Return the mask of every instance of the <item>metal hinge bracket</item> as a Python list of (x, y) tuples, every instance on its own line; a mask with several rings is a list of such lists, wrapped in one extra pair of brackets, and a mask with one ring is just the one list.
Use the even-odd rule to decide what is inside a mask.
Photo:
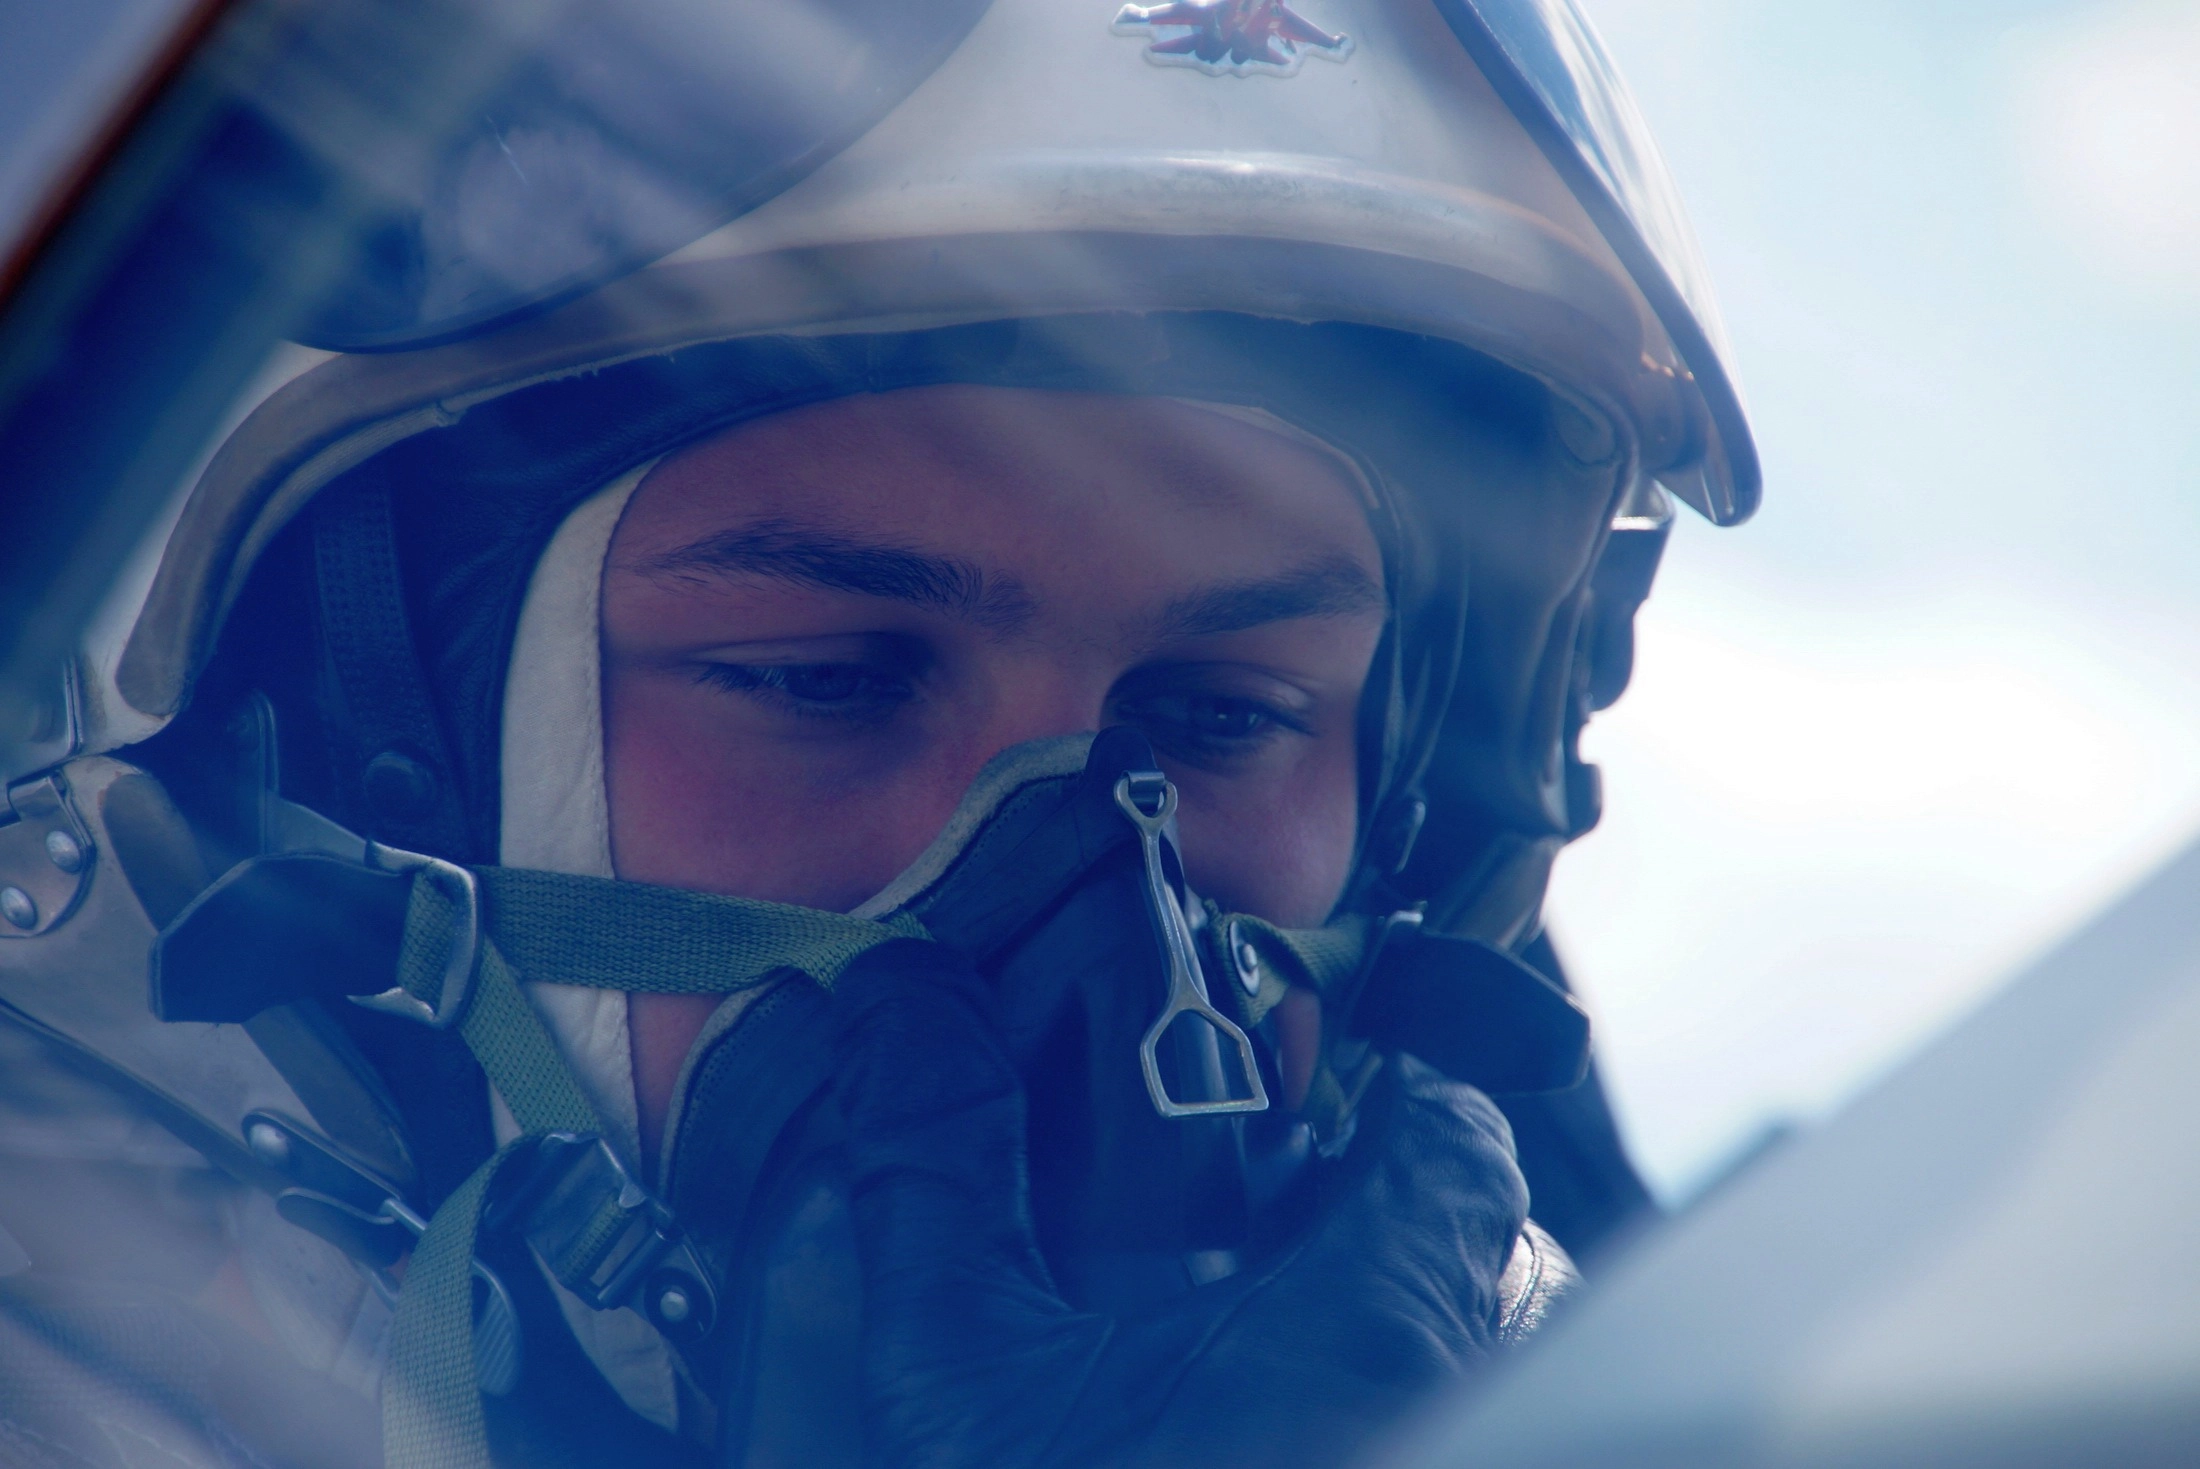
[(73, 807), (64, 777), (58, 769), (17, 782), (6, 789), (8, 823), (0, 826), (0, 939), (38, 936), (56, 927), (76, 909), (89, 887), (96, 853), (89, 831)]

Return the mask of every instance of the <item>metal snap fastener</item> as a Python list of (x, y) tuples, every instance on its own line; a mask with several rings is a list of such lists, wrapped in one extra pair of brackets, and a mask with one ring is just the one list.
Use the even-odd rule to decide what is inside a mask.
[(45, 850), (52, 865), (64, 873), (75, 874), (83, 867), (84, 854), (82, 846), (71, 832), (58, 828), (47, 832), (44, 841)]
[(13, 886), (0, 887), (0, 917), (16, 928), (26, 930), (34, 928), (38, 922), (39, 914), (37, 906), (30, 894), (21, 888)]
[(257, 1121), (247, 1129), (246, 1140), (251, 1151), (260, 1162), (271, 1168), (282, 1169), (289, 1163), (292, 1149), (289, 1137), (278, 1127), (268, 1121)]
[(1228, 948), (1239, 983), (1248, 996), (1257, 995), (1260, 987), (1260, 963), (1258, 951), (1246, 936), (1241, 926), (1233, 922), (1228, 933)]
[(692, 1303), (686, 1291), (677, 1285), (665, 1287), (657, 1300), (657, 1314), (662, 1321), (672, 1324), (678, 1324), (687, 1320), (692, 1310)]
[(437, 782), (434, 773), (423, 763), (399, 751), (391, 750), (377, 755), (366, 767), (363, 778), (368, 806), (382, 821), (405, 822), (423, 819), (432, 812), (437, 795)]

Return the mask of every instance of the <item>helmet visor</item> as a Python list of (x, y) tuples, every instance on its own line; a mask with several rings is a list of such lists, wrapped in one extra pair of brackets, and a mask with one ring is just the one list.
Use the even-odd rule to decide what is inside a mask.
[[(342, 351), (411, 347), (460, 336), (582, 291), (666, 255), (776, 196), (871, 127), (938, 67), (976, 23), (988, 0), (910, 6), (889, 0), (804, 0), (804, 4), (728, 6), (693, 0), (550, 0), (463, 13), (471, 64), (430, 74), (408, 102), (425, 128), (423, 160), (364, 211), (344, 287), (304, 330), (305, 341)], [(1755, 509), (1761, 478), (1705, 269), (1672, 180), (1615, 66), (1575, 0), (1438, 0), (1447, 23), (1605, 236), (1678, 350), (1711, 419), (1704, 456), (1669, 486), (1718, 524), (1743, 520)]]
[[(351, 351), (416, 347), (481, 331), (519, 312), (569, 297), (665, 255), (778, 194), (859, 137), (937, 68), (986, 9), (986, 0), (805, 0), (792, 4), (727, 5), (706, 0), (539, 0), (519, 5), (437, 7), (436, 24), (391, 20), (376, 7), (341, 7), (301, 44), (317, 50), (354, 31), (365, 46), (319, 67), (293, 57), (314, 111), (328, 117), (330, 91), (358, 90), (361, 53), (387, 66), (440, 28), (463, 62), (416, 70), (385, 99), (411, 116), (413, 165), (376, 170), (367, 159), (337, 159), (374, 191), (353, 226), (353, 259), (341, 286), (298, 335), (312, 346)], [(344, 137), (331, 137), (333, 154), (349, 153)]]
[(1597, 34), (1574, 0), (1437, 0), (1448, 23), (1606, 237), (1652, 307), (1697, 382), (1716, 437), (1701, 468), (1669, 487), (1718, 524), (1738, 523), (1756, 510), (1762, 478), (1743, 406), (1727, 365), (1728, 348), (1700, 251), (1670, 175), (1631, 96)]

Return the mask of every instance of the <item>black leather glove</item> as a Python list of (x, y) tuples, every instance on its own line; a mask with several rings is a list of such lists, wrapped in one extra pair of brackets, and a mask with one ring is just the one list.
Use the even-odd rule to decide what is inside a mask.
[(836, 987), (839, 1098), (846, 1121), (851, 1198), (863, 1278), (867, 1459), (877, 1465), (1003, 1469), (1333, 1466), (1367, 1443), (1423, 1394), (1492, 1351), (1500, 1276), (1523, 1226), (1527, 1200), (1505, 1120), (1485, 1097), (1402, 1055), (1387, 1064), (1364, 1102), (1358, 1134), (1332, 1181), (1332, 1199), (1307, 1238), (1265, 1264), (1132, 1317), (1076, 1312), (1057, 1295), (1028, 1221), (1023, 1094), (993, 1025), (994, 997), (951, 950), (911, 940), (880, 946), (849, 967)]

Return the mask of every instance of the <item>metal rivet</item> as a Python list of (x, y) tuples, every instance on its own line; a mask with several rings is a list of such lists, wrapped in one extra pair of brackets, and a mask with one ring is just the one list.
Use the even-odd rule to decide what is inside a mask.
[(665, 1288), (659, 1296), (657, 1304), (657, 1314), (662, 1321), (672, 1324), (684, 1322), (691, 1313), (692, 1303), (687, 1293), (680, 1286), (674, 1285)]
[(280, 1128), (267, 1121), (256, 1121), (247, 1128), (246, 1141), (254, 1156), (269, 1168), (282, 1169), (290, 1162), (292, 1148), (291, 1140)]
[(47, 832), (44, 841), (45, 850), (51, 863), (62, 872), (73, 874), (79, 871), (83, 865), (84, 853), (81, 845), (71, 832), (58, 828)]
[(37, 905), (28, 892), (18, 886), (0, 887), (0, 917), (4, 917), (7, 922), (18, 929), (29, 930), (36, 926), (39, 916)]
[(1249, 996), (1257, 995), (1260, 987), (1260, 964), (1258, 952), (1239, 925), (1232, 924), (1228, 933), (1228, 947), (1240, 985)]

